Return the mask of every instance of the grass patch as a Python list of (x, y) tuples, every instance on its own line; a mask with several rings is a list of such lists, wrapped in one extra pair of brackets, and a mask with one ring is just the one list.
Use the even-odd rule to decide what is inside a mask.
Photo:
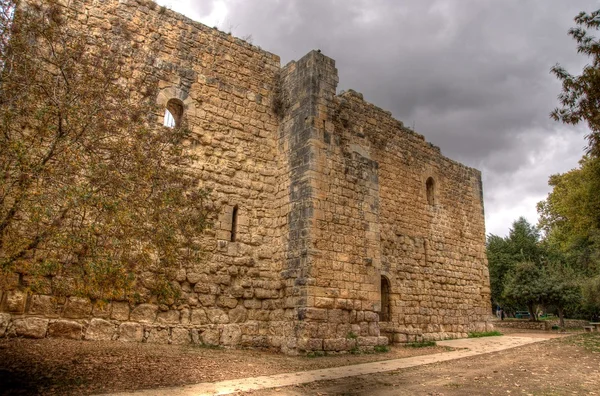
[(327, 352), (323, 351), (310, 351), (305, 355), (309, 358), (315, 358), (327, 356)]
[(213, 344), (199, 343), (197, 344), (192, 344), (191, 346), (194, 348), (207, 349), (220, 350), (224, 349), (224, 346)]
[(378, 345), (374, 347), (374, 351), (377, 353), (385, 353), (389, 352), (389, 347), (386, 345)]
[(504, 335), (500, 332), (498, 331), (487, 331), (485, 332), (472, 332), (468, 333), (468, 338), (475, 338), (486, 337), (496, 336), (500, 336)]
[(600, 333), (585, 333), (587, 334), (582, 334), (574, 336), (569, 337), (563, 340), (564, 342), (581, 347), (582, 347), (588, 351), (596, 353), (600, 353)]
[(419, 342), (414, 342), (405, 344), (405, 347), (416, 348), (430, 347), (435, 346), (437, 345), (435, 341), (421, 341)]

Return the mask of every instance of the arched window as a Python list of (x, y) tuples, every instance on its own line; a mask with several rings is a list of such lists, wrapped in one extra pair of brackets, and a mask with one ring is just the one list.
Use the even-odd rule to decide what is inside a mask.
[(428, 204), (433, 206), (435, 203), (435, 183), (433, 178), (429, 177), (426, 182), (426, 188), (427, 200)]
[(381, 276), (381, 310), (379, 316), (380, 322), (386, 322), (390, 321), (390, 300), (389, 296), (390, 292), (390, 285), (389, 281), (385, 276)]
[(170, 99), (167, 103), (166, 109), (165, 110), (164, 121), (163, 125), (167, 127), (172, 128), (178, 127), (181, 125), (181, 121), (183, 116), (183, 103), (178, 99)]

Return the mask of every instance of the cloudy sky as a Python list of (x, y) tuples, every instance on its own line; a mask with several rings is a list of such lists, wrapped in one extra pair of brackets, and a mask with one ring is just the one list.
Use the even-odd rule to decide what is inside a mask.
[(338, 90), (354, 89), (364, 94), (365, 99), (392, 112), (395, 117), (425, 136), (427, 140), (440, 147), (444, 155), (481, 170), (483, 175), (487, 233), (506, 235), (513, 220), (524, 215), (532, 224), (537, 222), (536, 203), (545, 198), (549, 190), (547, 184), (548, 176), (575, 168), (585, 146), (585, 126), (571, 127), (552, 121), (547, 114), (558, 104), (556, 98), (561, 89), (560, 83), (548, 71), (557, 62), (577, 75), (588, 60), (576, 53), (575, 42), (566, 34), (578, 12), (600, 9), (599, 0), (216, 0), (158, 0), (163, 4), (196, 20), (243, 38), (251, 35), (252, 43), (281, 56), (282, 64), (301, 57), (312, 49), (321, 49), (324, 54), (335, 59), (340, 78)]

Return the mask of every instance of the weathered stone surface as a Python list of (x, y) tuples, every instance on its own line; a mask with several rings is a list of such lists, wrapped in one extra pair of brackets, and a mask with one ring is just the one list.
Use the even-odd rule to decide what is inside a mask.
[(222, 331), (220, 340), (222, 345), (231, 346), (239, 345), (241, 338), (242, 334), (240, 326), (236, 324), (230, 324), (224, 326)]
[(202, 344), (209, 345), (218, 345), (220, 341), (220, 333), (218, 329), (206, 329), (208, 330), (203, 331), (200, 337)]
[(141, 342), (144, 337), (144, 333), (143, 326), (138, 323), (130, 322), (123, 322), (119, 327), (119, 332), (118, 330), (119, 337), (119, 341), (132, 342)]
[(111, 307), (111, 313), (110, 318), (115, 320), (124, 321), (128, 321), (129, 319), (130, 311), (129, 304), (124, 302), (112, 302)]
[(190, 331), (184, 328), (172, 328), (171, 331), (171, 343), (174, 344), (188, 344), (191, 342)]
[(209, 320), (210, 323), (219, 324), (224, 324), (229, 323), (229, 318), (228, 316), (223, 310), (219, 309), (206, 309), (205, 311)]
[(130, 316), (130, 320), (133, 321), (143, 323), (153, 323), (156, 319), (158, 311), (158, 306), (153, 304), (140, 304), (131, 311)]
[(24, 312), (27, 300), (27, 293), (20, 290), (10, 290), (6, 294), (5, 300), (6, 311), (19, 314)]
[(33, 295), (31, 299), (31, 304), (29, 310), (29, 314), (42, 315), (46, 317), (50, 317), (57, 316), (57, 302), (55, 297), (50, 295)]
[(204, 309), (200, 308), (196, 309), (191, 310), (191, 318), (190, 320), (193, 325), (204, 325), (209, 323), (209, 321)]
[(13, 320), (12, 324), (16, 336), (30, 338), (44, 338), (47, 332), (49, 320), (41, 318), (29, 317), (31, 318), (15, 319)]
[(166, 324), (179, 324), (180, 322), (180, 312), (176, 310), (169, 310), (167, 311), (158, 313), (156, 321), (157, 323)]
[(90, 316), (92, 309), (92, 305), (89, 299), (85, 298), (77, 297), (69, 297), (65, 305), (63, 315), (65, 318), (78, 319), (86, 318)]
[(106, 319), (110, 318), (112, 307), (111, 303), (105, 301), (99, 300), (93, 304), (92, 313), (93, 317)]
[(57, 320), (48, 324), (48, 336), (54, 338), (63, 338), (77, 340), (81, 340), (83, 333), (83, 326), (79, 323), (74, 321), (64, 320)]
[(235, 298), (227, 297), (223, 296), (219, 296), (217, 299), (217, 306), (224, 308), (228, 308), (231, 309), (236, 307), (238, 303), (237, 299)]
[(0, 337), (1, 337), (5, 336), (6, 332), (7, 329), (11, 319), (11, 315), (9, 314), (4, 313), (0, 313)]
[(247, 317), (247, 309), (242, 306), (243, 305), (238, 305), (237, 307), (229, 311), (228, 314), (230, 323), (242, 323), (246, 321)]
[(111, 340), (115, 336), (117, 329), (115, 325), (109, 321), (97, 318), (93, 318), (90, 322), (86, 330), (85, 335), (85, 340), (102, 341)]
[(160, 328), (156, 327), (150, 329), (147, 340), (148, 343), (164, 344), (168, 344), (170, 339), (169, 330), (168, 328)]

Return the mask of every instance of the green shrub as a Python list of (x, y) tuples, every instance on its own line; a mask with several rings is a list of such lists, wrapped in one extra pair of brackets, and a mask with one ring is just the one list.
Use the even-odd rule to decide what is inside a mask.
[(498, 336), (502, 336), (503, 334), (498, 331), (488, 331), (484, 332), (472, 332), (468, 333), (468, 338), (478, 338), (483, 337)]
[(415, 348), (419, 348), (435, 346), (437, 345), (435, 341), (421, 341), (419, 342), (414, 342), (405, 344), (406, 347)]

